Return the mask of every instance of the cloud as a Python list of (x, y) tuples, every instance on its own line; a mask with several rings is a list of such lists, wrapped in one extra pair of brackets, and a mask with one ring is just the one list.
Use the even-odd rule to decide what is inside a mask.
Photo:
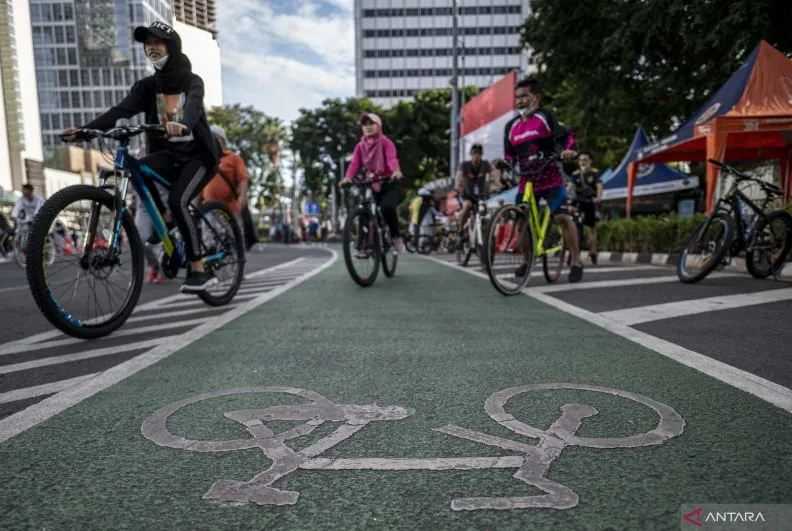
[(316, 106), (325, 98), (350, 96), (354, 94), (354, 23), (352, 14), (353, 0), (311, 0), (281, 3), (270, 0), (235, 0), (220, 5), (218, 26), (223, 66), (224, 96), (226, 102), (252, 105), (269, 114), (288, 120), (295, 119), (300, 107), (310, 108)]

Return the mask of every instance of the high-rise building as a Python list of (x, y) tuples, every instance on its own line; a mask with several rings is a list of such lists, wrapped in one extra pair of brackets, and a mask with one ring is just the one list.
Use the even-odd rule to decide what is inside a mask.
[(59, 143), (58, 134), (65, 128), (82, 125), (122, 99), (135, 81), (153, 72), (139, 44), (135, 42), (132, 35), (134, 27), (161, 20), (171, 24), (173, 15), (169, 0), (29, 0), (43, 144), (46, 153), (51, 153)]
[(42, 147), (38, 116), (38, 104), (36, 90), (35, 72), (33, 64), (33, 50), (30, 26), (30, 14), (27, 0), (0, 0), (0, 187), (6, 192), (20, 189), (22, 184), (26, 182), (38, 183), (41, 179)]
[(173, 0), (174, 13), (177, 21), (202, 29), (216, 35), (216, 13), (214, 0)]
[[(448, 88), (452, 74), (453, 36), (452, 0), (355, 0), (356, 50), (356, 95), (369, 97), (378, 103), (388, 106), (402, 99), (411, 97), (418, 91), (439, 88)], [(507, 72), (514, 70), (529, 71), (529, 55), (520, 47), (520, 28), (529, 11), (530, 0), (458, 0), (458, 61), (460, 85), (486, 87)]]
[(211, 0), (173, 0), (174, 13), (176, 21), (174, 27), (181, 37), (183, 48), (191, 60), (193, 71), (203, 79), (205, 90), (204, 102), (207, 109), (216, 106), (222, 105), (222, 86), (220, 50), (217, 39), (215, 1)]

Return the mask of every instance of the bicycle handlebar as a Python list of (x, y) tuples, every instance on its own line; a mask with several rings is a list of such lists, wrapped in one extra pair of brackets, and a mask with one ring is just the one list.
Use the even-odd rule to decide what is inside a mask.
[[(82, 128), (78, 129), (71, 135), (60, 135), (62, 141), (66, 142), (73, 141), (90, 140), (96, 138), (108, 138), (116, 140), (127, 139), (145, 132), (154, 132), (163, 134), (167, 133), (164, 126), (157, 124), (144, 124), (140, 125), (115, 127), (106, 131), (95, 129)], [(67, 140), (67, 137), (71, 138), (73, 135), (73, 140)]]
[(774, 195), (783, 195), (783, 192), (780, 187), (744, 173), (729, 165), (714, 159), (707, 159), (707, 162), (717, 166), (730, 173), (736, 176), (738, 181), (749, 181), (757, 183), (766, 193)]

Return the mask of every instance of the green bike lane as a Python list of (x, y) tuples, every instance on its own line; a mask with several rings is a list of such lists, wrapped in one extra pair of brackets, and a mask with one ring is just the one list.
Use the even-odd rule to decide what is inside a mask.
[[(372, 288), (360, 289), (350, 281), (340, 257), (333, 266), (171, 356), (0, 445), (0, 520), (4, 529), (211, 529), (316, 528), (639, 529), (679, 529), (679, 506), (692, 503), (792, 503), (789, 479), (792, 475), (792, 415), (656, 353), (528, 297), (503, 298), (485, 281), (415, 257), (401, 261), (396, 279), (380, 278)], [(247, 482), (272, 464), (259, 447), (223, 452), (200, 452), (158, 445), (140, 432), (145, 420), (167, 405), (207, 393), (264, 386), (313, 391), (340, 405), (400, 406), (400, 417), (362, 424), (335, 418), (286, 442), (295, 450), (313, 447), (347, 427), (349, 436), (315, 456), (322, 459), (413, 461), (412, 469), (341, 470), (300, 468), (270, 485), (300, 495), (293, 505), (222, 502), (205, 496), (219, 480)], [(584, 388), (592, 386), (636, 393), (670, 407), (684, 419), (684, 432), (657, 445), (619, 448), (563, 447), (544, 475), (577, 497), (570, 508), (453, 510), (453, 499), (528, 497), (546, 494), (536, 486), (514, 478), (516, 467), (493, 468), (470, 465), (476, 458), (520, 456), (517, 451), (434, 430), (447, 424), (535, 447), (539, 440), (518, 434), (489, 416), (484, 403), (494, 393), (521, 385), (570, 383), (565, 389), (537, 389), (518, 394), (505, 404), (506, 412), (526, 424), (546, 431), (561, 415), (561, 406), (574, 403), (594, 406), (599, 413), (582, 420), (577, 437), (624, 437), (653, 430), (659, 422), (657, 412), (625, 397)], [(206, 441), (250, 439), (249, 428), (277, 433), (308, 426), (299, 416), (308, 400), (284, 391), (224, 395), (189, 404), (170, 415), (166, 428), (178, 437)], [(249, 423), (247, 428), (223, 413), (253, 410), (286, 412), (276, 420)], [(431, 469), (430, 461), (457, 458), (461, 464), (451, 470)]]

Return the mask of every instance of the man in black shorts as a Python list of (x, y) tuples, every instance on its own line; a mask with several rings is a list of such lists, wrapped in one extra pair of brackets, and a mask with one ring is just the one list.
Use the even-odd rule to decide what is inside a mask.
[(589, 255), (593, 264), (597, 264), (597, 236), (596, 232), (597, 212), (602, 196), (603, 187), (600, 177), (600, 172), (592, 166), (592, 155), (588, 152), (584, 151), (579, 153), (578, 162), (578, 168), (572, 175), (572, 181), (575, 188), (576, 204), (583, 217), (583, 224), (589, 236)]
[(462, 199), (463, 204), (459, 219), (459, 230), (461, 235), (465, 234), (464, 228), (471, 212), (480, 199), (488, 193), (488, 185), (492, 168), (489, 162), (483, 159), (483, 147), (479, 144), (473, 144), (470, 151), (471, 160), (464, 162), (459, 168), (456, 175), (456, 190)]

